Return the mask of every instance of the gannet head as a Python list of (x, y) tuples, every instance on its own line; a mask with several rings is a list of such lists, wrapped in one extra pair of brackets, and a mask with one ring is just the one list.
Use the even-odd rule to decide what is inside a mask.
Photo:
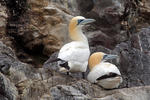
[(84, 37), (81, 36), (82, 32), (82, 26), (84, 26), (86, 24), (91, 23), (95, 21), (94, 19), (87, 19), (81, 16), (77, 16), (73, 18), (72, 18), (69, 25), (69, 34), (71, 39), (77, 41), (75, 40), (80, 40)]
[(95, 66), (103, 61), (104, 62), (110, 59), (114, 59), (118, 57), (119, 56), (115, 55), (106, 54), (102, 52), (98, 52), (94, 53), (90, 56), (89, 61), (89, 69), (92, 70), (92, 68), (96, 67)]

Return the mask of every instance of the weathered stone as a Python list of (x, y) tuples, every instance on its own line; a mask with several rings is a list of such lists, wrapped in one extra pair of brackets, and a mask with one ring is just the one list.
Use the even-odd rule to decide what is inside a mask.
[(149, 55), (150, 47), (150, 33), (149, 35), (150, 28), (144, 28), (146, 29), (142, 29), (141, 32), (138, 33), (132, 36), (130, 40), (126, 42), (122, 42), (122, 43), (117, 45), (113, 50), (108, 49), (108, 47), (103, 47), (107, 45), (103, 44), (101, 44), (101, 42), (97, 37), (93, 38), (94, 41), (99, 40), (96, 45), (96, 43), (92, 41), (93, 45), (95, 45), (90, 47), (91, 51), (91, 53), (100, 51), (103, 52), (110, 54), (117, 54), (119, 57), (119, 59), (115, 60), (112, 61), (113, 64), (117, 65), (117, 66), (120, 70), (123, 77), (123, 83), (121, 87), (129, 87), (138, 86), (149, 85), (150, 81), (148, 77), (149, 77), (150, 73), (149, 64), (150, 66), (150, 53)]
[(36, 71), (34, 71), (35, 69), (32, 70), (32, 67), (29, 65), (23, 63), (17, 60), (17, 59), (14, 53), (11, 48), (8, 47), (1, 42), (0, 43), (0, 72), (2, 72), (4, 74), (8, 75), (8, 77), (11, 81), (12, 82), (15, 84), (19, 82), (20, 81), (26, 80), (28, 78), (26, 77), (31, 78), (36, 78), (40, 76), (32, 74)]
[(26, 100), (36, 100), (42, 98), (40, 99), (45, 98), (49, 98), (48, 100), (50, 99), (51, 100), (52, 96), (49, 91), (51, 87), (53, 87), (57, 85), (61, 85), (62, 84), (67, 85), (73, 82), (78, 81), (76, 79), (66, 75), (60, 74), (56, 72), (52, 71), (45, 71), (41, 73), (42, 79), (29, 79), (29, 78), (26, 80), (22, 81), (17, 84), (16, 85), (16, 86), (18, 89), (20, 96), (21, 99)]
[[(1, 90), (0, 94), (3, 96), (0, 96), (2, 98), (7, 100), (7, 97), (10, 100), (16, 100), (16, 98), (22, 98), (24, 100), (33, 100), (32, 98), (32, 94), (31, 96), (27, 96), (32, 93), (30, 92), (33, 88), (34, 86), (34, 82), (35, 82), (42, 79), (41, 72), (40, 70), (33, 68), (33, 66), (20, 62), (16, 57), (14, 53), (11, 48), (8, 47), (1, 42), (0, 43), (0, 65), (3, 65), (0, 68), (2, 73), (6, 74), (9, 79), (9, 80), (2, 74), (0, 73), (1, 82), (0, 83)], [(37, 94), (33, 97), (36, 98), (38, 94), (39, 93), (35, 93)], [(40, 83), (40, 80), (39, 83), (38, 82), (37, 87)], [(46, 74), (43, 74), (43, 78), (45, 75)], [(10, 67), (7, 69), (8, 65)], [(48, 77), (51, 75), (47, 76)], [(19, 97), (18, 95), (19, 92)], [(46, 86), (48, 86), (47, 84)], [(16, 88), (17, 86), (17, 90)], [(6, 70), (3, 70), (4, 69)]]
[(93, 0), (84, 0), (80, 1), (82, 0), (77, 0), (78, 6), (78, 10), (79, 8), (80, 13), (85, 14), (89, 12), (93, 9), (94, 5), (94, 4)]
[(8, 100), (8, 98), (7, 98), (2, 95), (0, 95), (0, 100)]
[(89, 39), (88, 38), (90, 47), (95, 47), (101, 45), (107, 48), (112, 48), (110, 49), (114, 48), (117, 43), (112, 39), (114, 38), (112, 38), (100, 31), (94, 31), (96, 32), (92, 32), (88, 35)]
[(7, 14), (7, 10), (5, 6), (1, 5), (1, 2), (0, 5), (0, 31), (1, 29), (0, 33), (0, 35), (1, 33), (0, 38), (2, 34), (5, 34), (6, 30), (7, 19), (8, 15)]
[(9, 48), (1, 42), (0, 43), (0, 71), (4, 74), (8, 74), (9, 72), (9, 70), (11, 66), (14, 61), (15, 57), (15, 55), (11, 48)]
[[(70, 87), (70, 85), (59, 85), (55, 86), (50, 89), (50, 94), (51, 94), (53, 99), (55, 100), (59, 99), (58, 98), (63, 100), (64, 99), (72, 98), (76, 99), (76, 96), (78, 93), (79, 97), (81, 96), (83, 97), (79, 98), (76, 100), (80, 99), (79, 100), (85, 98), (83, 99), (102, 100), (121, 100), (119, 99), (124, 100), (149, 100), (150, 87), (149, 86), (143, 87), (126, 88), (122, 89), (109, 90), (105, 90), (98, 86), (90, 83), (86, 81), (82, 80), (78, 81), (76, 83), (72, 83)], [(77, 90), (77, 94), (76, 92)], [(70, 94), (72, 95), (69, 95)]]
[[(22, 1), (20, 5), (18, 5), (18, 3), (14, 1), (13, 1), (15, 6), (12, 8), (10, 2), (7, 2), (8, 9), (10, 12), (8, 27), (8, 34), (14, 37), (14, 41), (15, 40), (17, 45), (20, 45), (21, 48), (27, 52), (32, 52), (32, 54), (36, 54), (49, 56), (50, 55), (56, 51), (58, 51), (63, 43), (67, 41), (68, 39), (68, 22), (72, 17), (65, 7), (57, 5), (56, 3), (46, 0), (32, 0), (28, 1)], [(13, 16), (13, 10), (15, 14)], [(17, 57), (22, 57), (20, 56), (19, 56)], [(29, 58), (32, 59), (32, 58), (33, 57)], [(19, 11), (21, 12), (16, 12)], [(18, 13), (18, 17), (17, 15)]]
[(5, 1), (1, 0), (0, 3), (0, 41), (2, 41), (9, 46), (13, 45), (12, 44), (12, 43), (11, 39), (7, 36), (7, 25), (8, 17), (9, 13), (8, 15), (8, 10), (6, 6)]
[(51, 2), (58, 3), (56, 4), (61, 5), (67, 9), (71, 11), (69, 12), (72, 12), (72, 14), (77, 15), (79, 14), (77, 2), (77, 0), (68, 0), (70, 1), (64, 0), (51, 0)]
[(42, 100), (52, 100), (51, 96), (49, 94), (45, 94), (39, 99)]
[(150, 32), (150, 28), (145, 28), (147, 29), (142, 29), (141, 32), (137, 33), (137, 35), (133, 35), (133, 36), (130, 41), (123, 43), (120, 44), (113, 50), (119, 53), (118, 54), (120, 57), (120, 62), (119, 67), (120, 65), (120, 70), (124, 78), (124, 87), (130, 87), (142, 85), (150, 85), (150, 78), (149, 80), (150, 70), (149, 66), (150, 64), (150, 52), (149, 54), (150, 48)]
[(93, 0), (95, 4), (95, 10), (100, 13), (98, 14), (101, 16), (106, 15), (106, 13), (110, 12), (108, 11), (112, 12), (116, 12), (116, 15), (118, 13), (119, 14), (120, 12), (121, 14), (124, 9), (123, 1), (121, 0), (107, 0), (103, 1)]
[[(116, 100), (120, 99), (127, 100), (149, 100), (150, 87), (149, 86), (141, 87), (127, 88), (123, 89), (105, 90), (97, 85), (91, 83), (86, 80), (76, 77), (74, 77), (59, 73), (51, 69), (45, 69), (41, 68), (39, 69), (31, 68), (33, 67), (27, 64), (23, 63), (22, 63), (16, 59), (15, 55), (12, 50), (5, 45), (1, 42), (0, 45), (0, 57), (5, 54), (5, 59), (1, 60), (9, 59), (7, 60), (11, 63), (6, 62), (11, 65), (9, 72), (10, 72), (8, 77), (15, 85), (19, 94), (19, 99), (26, 100), (39, 100), (37, 99), (46, 100), (44, 99), (53, 100), (61, 99), (64, 100), (64, 99), (87, 100), (91, 99), (98, 100), (111, 100), (109, 99)], [(146, 72), (147, 71), (139, 73), (141, 69), (140, 67), (136, 68), (137, 70), (131, 71), (133, 70), (128, 68), (135, 68), (137, 64), (133, 63), (135, 65), (134, 66), (127, 68), (126, 66), (118, 66), (120, 69), (124, 79), (124, 81), (121, 87), (125, 87), (138, 86), (143, 83), (136, 80), (137, 79), (141, 76), (146, 77), (148, 76), (144, 76)], [(130, 48), (131, 45), (125, 43), (117, 46), (113, 51), (99, 45), (98, 47), (93, 49), (95, 50), (100, 50), (104, 51), (108, 53), (115, 53), (121, 49), (125, 54), (135, 50), (136, 54), (141, 52), (140, 49)], [(145, 29), (140, 33), (139, 34), (140, 43), (142, 43), (147, 44), (148, 36), (149, 29)], [(134, 55), (132, 53), (129, 55), (125, 56), (127, 61), (129, 60), (133, 62), (139, 59), (137, 55), (137, 59), (131, 60), (129, 58)], [(146, 51), (150, 49), (146, 46), (142, 46), (143, 51)], [(2, 94), (1, 93), (1, 97), (5, 99), (9, 99), (8, 97)], [(121, 57), (118, 63), (117, 61), (117, 64), (122, 63), (122, 59)], [(134, 71), (139, 74), (140, 73), (140, 75), (136, 78), (136, 73), (135, 75)], [(148, 82), (148, 78), (147, 81), (143, 78), (142, 81), (146, 82)], [(126, 48), (127, 46), (129, 50), (125, 52)], [(148, 60), (144, 60), (145, 64)], [(6, 89), (11, 91), (11, 88)], [(57, 53), (53, 55), (56, 57)], [(56, 67), (56, 65), (55, 65), (51, 67)], [(3, 74), (1, 75), (5, 77)], [(10, 54), (6, 55), (8, 53)], [(143, 65), (145, 65), (144, 62)], [(6, 80), (8, 80), (7, 77)]]
[(81, 12), (81, 14), (83, 14), (85, 16), (96, 19), (95, 26), (98, 30), (99, 29), (106, 34), (110, 36), (113, 36), (120, 33), (121, 22), (120, 21), (120, 16), (123, 15), (124, 7), (122, 0), (103, 0), (105, 1), (101, 0), (87, 0), (89, 1), (85, 0), (79, 0), (77, 3), (80, 5), (79, 8)]
[(106, 96), (106, 97), (99, 98), (95, 98), (92, 100), (149, 100), (150, 98), (150, 92), (149, 87), (137, 87), (133, 88), (129, 88), (117, 90), (117, 92), (111, 95)]
[[(150, 61), (150, 28), (146, 28), (148, 25), (149, 27), (150, 19), (149, 21), (150, 10), (148, 9), (149, 1), (145, 1), (145, 6), (141, 7), (139, 16), (143, 20), (137, 24), (139, 33), (132, 35), (130, 39), (128, 39), (128, 35), (126, 31), (122, 29), (121, 25), (120, 16), (122, 16), (124, 9), (124, 0), (69, 0), (71, 1), (63, 0), (26, 0), (22, 1), (16, 0), (2, 0), (2, 2), (6, 1), (7, 7), (0, 5), (0, 27), (1, 31), (0, 33), (5, 34), (5, 30), (7, 33), (15, 38), (11, 40), (9, 36), (7, 37), (0, 35), (0, 39), (4, 42), (0, 42), (0, 79), (2, 79), (0, 82), (0, 88), (4, 91), (0, 91), (0, 99), (5, 100), (12, 100), (16, 99), (27, 100), (41, 100), (70, 99), (81, 100), (85, 99), (100, 100), (150, 100), (150, 86), (143, 86), (144, 85), (150, 85), (149, 74), (150, 76), (150, 67), (149, 69)], [(81, 15), (92, 18), (96, 19), (96, 23), (95, 23), (90, 26), (86, 26), (85, 31), (88, 35), (91, 53), (95, 52), (100, 51), (110, 54), (115, 54), (119, 55), (119, 59), (111, 61), (114, 64), (119, 68), (123, 77), (123, 84), (119, 87), (120, 89), (109, 90), (105, 90), (98, 86), (89, 82), (85, 79), (80, 79), (82, 78), (80, 74), (71, 74), (70, 76), (57, 72), (58, 70), (57, 63), (42, 65), (49, 69), (43, 68), (34, 68), (30, 65), (25, 63), (20, 62), (15, 55), (11, 48), (7, 47), (12, 45), (12, 40), (15, 40), (17, 44), (20, 44), (19, 47), (26, 51), (32, 55), (36, 55), (37, 60), (41, 53), (42, 54), (49, 56), (55, 51), (54, 55), (49, 57), (53, 59), (57, 57), (58, 52), (55, 52), (60, 48), (62, 44), (68, 42), (68, 23), (72, 16), (70, 15), (79, 15), (77, 8), (78, 5)], [(23, 58), (27, 55), (25, 54), (21, 54), (25, 51), (23, 51), (16, 54)], [(34, 61), (32, 59), (27, 57), (27, 62), (30, 63)], [(35, 67), (39, 66), (41, 63), (38, 59), (38, 63)], [(9, 11), (9, 17), (7, 17), (6, 11)], [(141, 30), (141, 27), (146, 27), (145, 28)], [(7, 26), (7, 31), (6, 28), (6, 23), (8, 23)], [(14, 3), (13, 8), (11, 5)], [(7, 44), (7, 46), (3, 44), (3, 43)], [(98, 30), (94, 32), (93, 30)], [(3, 36), (3, 40), (1, 37)], [(142, 85), (143, 87), (139, 87)]]
[[(0, 89), (1, 90), (0, 93), (2, 96), (4, 96), (4, 99), (6, 99), (6, 100), (9, 99), (9, 100), (16, 100), (18, 96), (18, 92), (15, 86), (14, 86), (14, 84), (10, 82), (10, 80), (7, 78), (2, 73), (0, 73)], [(8, 98), (6, 99), (6, 98)]]
[(78, 90), (70, 86), (60, 85), (57, 86), (50, 89), (50, 93), (52, 96), (53, 100), (59, 100), (57, 99), (62, 100), (88, 100), (89, 99), (88, 95), (85, 95), (83, 94)]
[[(34, 49), (36, 49), (36, 47), (41, 46), (42, 51), (43, 49), (43, 54), (48, 56), (54, 52), (58, 50), (59, 50), (60, 47), (66, 39), (68, 31), (67, 24), (71, 16), (63, 6), (61, 7), (60, 7), (56, 4), (48, 1), (46, 0), (42, 1), (40, 0), (35, 2), (34, 0), (33, 0), (28, 3), (30, 5), (32, 5), (29, 13), (30, 13), (31, 22), (28, 28), (29, 28), (28, 30), (32, 31), (29, 33), (28, 34), (32, 35), (30, 36), (29, 36), (24, 33), (23, 35), (25, 36), (24, 38), (25, 46), (31, 50)], [(37, 21), (38, 19), (38, 23)]]

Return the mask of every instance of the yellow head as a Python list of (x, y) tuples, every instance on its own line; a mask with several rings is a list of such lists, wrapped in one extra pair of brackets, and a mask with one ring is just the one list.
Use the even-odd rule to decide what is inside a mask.
[(106, 54), (102, 52), (96, 52), (92, 54), (89, 59), (89, 69), (92, 70), (92, 68), (96, 66), (98, 64), (103, 61), (107, 61), (107, 60), (116, 58), (119, 56), (115, 55), (112, 55)]
[(94, 19), (87, 19), (81, 16), (77, 16), (73, 18), (72, 18), (69, 25), (69, 35), (71, 39), (76, 41), (81, 40), (82, 40), (82, 35), (81, 37), (82, 31), (82, 26), (86, 24), (91, 23), (95, 21)]

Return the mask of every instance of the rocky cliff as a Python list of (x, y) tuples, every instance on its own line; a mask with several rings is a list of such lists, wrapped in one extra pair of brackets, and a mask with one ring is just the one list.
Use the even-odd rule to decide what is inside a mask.
[[(150, 2), (146, 0), (75, 0), (1, 0), (0, 3), (0, 72), (0, 100), (150, 100), (150, 62), (150, 8), (149, 9)], [(91, 52), (100, 51), (119, 55), (119, 59), (111, 61), (116, 64), (120, 70), (124, 80), (119, 89), (110, 90), (106, 90), (96, 85), (89, 82), (81, 77), (80, 73), (69, 76), (58, 72), (56, 63), (45, 65), (42, 64), (49, 58), (53, 58), (57, 56), (57, 52), (63, 44), (69, 41), (68, 34), (68, 29), (67, 29), (69, 21), (72, 17), (77, 15), (81, 15), (87, 17), (96, 19), (96, 22), (83, 28), (84, 32), (88, 38)]]

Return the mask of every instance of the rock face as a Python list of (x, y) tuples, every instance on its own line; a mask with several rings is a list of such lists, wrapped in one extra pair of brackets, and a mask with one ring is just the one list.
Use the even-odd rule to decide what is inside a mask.
[[(12, 65), (11, 66), (8, 70), (9, 73), (1, 73), (0, 74), (3, 80), (0, 83), (1, 86), (7, 85), (8, 88), (3, 90), (4, 91), (0, 92), (1, 96), (0, 97), (4, 100), (14, 100), (17, 98), (23, 100), (45, 100), (43, 99), (52, 100), (57, 100), (58, 98), (62, 100), (67, 99), (83, 100), (83, 99), (87, 100), (91, 99), (98, 100), (108, 100), (112, 99), (113, 100), (117, 99), (132, 100), (149, 100), (150, 88), (149, 86), (141, 87), (129, 88), (121, 89), (109, 90), (105, 90), (98, 86), (80, 78), (73, 77), (69, 76), (47, 69), (39, 68), (41, 69), (34, 68), (30, 65), (23, 63), (18, 60), (17, 59), (11, 48), (9, 48), (1, 42), (0, 45), (0, 57), (4, 57), (6, 59), (1, 59), (1, 62), (6, 62), (1, 64), (6, 65), (2, 67), (4, 68), (8, 66), (8, 65)], [(125, 79), (124, 78), (125, 83), (124, 84), (128, 83), (132, 84), (133, 81), (129, 81)], [(123, 76), (127, 76), (129, 80), (132, 80), (132, 77), (128, 77), (127, 74), (123, 74)], [(6, 74), (8, 74), (7, 76), (8, 78), (5, 77)], [(143, 30), (143, 32), (148, 32), (144, 30)], [(142, 41), (140, 37), (141, 44), (143, 40)], [(109, 50), (109, 48), (107, 52), (111, 52)], [(4, 81), (5, 84), (3, 84), (3, 81)], [(149, 29), (147, 29), (148, 31), (149, 33)], [(139, 33), (140, 35), (143, 33)], [(146, 41), (145, 44), (147, 43)]]
[(8, 38), (6, 34), (7, 30), (7, 23), (8, 15), (7, 10), (8, 12), (6, 5), (5, 7), (5, 2), (4, 1), (0, 1), (1, 2), (0, 5), (0, 40), (4, 42), (5, 44), (10, 45), (11, 45), (12, 42), (11, 41), (9, 37)]
[[(123, 11), (124, 13), (125, 6), (123, 1), (121, 0), (81, 0), (83, 1), (79, 0), (77, 2), (79, 6), (80, 12), (82, 15), (87, 17), (96, 19), (96, 22), (86, 29), (92, 31), (93, 32), (88, 32), (89, 41), (91, 46), (94, 45), (101, 45), (105, 47), (110, 49), (114, 49), (117, 44), (127, 40), (128, 39), (127, 34), (127, 32), (123, 29), (122, 28), (122, 22), (121, 17), (124, 15)], [(94, 33), (93, 31), (94, 29)]]
[(93, 46), (95, 47), (101, 45), (107, 48), (110, 48), (111, 49), (115, 47), (116, 43), (116, 41), (115, 40), (104, 33), (100, 31), (97, 31), (93, 32), (87, 36), (90, 38), (88, 38), (90, 47), (94, 47)]
[[(150, 28), (144, 28), (139, 32), (132, 36), (127, 42), (123, 42), (119, 44), (112, 50), (108, 49), (108, 47), (106, 49), (106, 46), (110, 46), (109, 45), (109, 44), (106, 45), (101, 43), (114, 43), (112, 42), (108, 42), (112, 40), (106, 37), (102, 37), (104, 41), (97, 41), (97, 45), (91, 46), (91, 50), (92, 52), (101, 51), (107, 53), (113, 53), (119, 55), (119, 61), (114, 61), (112, 62), (119, 66), (121, 72), (123, 76), (124, 81), (121, 87), (129, 87), (138, 86), (149, 85), (150, 81), (149, 77), (150, 73), (149, 74), (150, 70), (149, 68), (150, 62), (150, 53), (149, 55), (150, 47)], [(96, 41), (96, 39), (93, 38), (94, 41)], [(93, 45), (95, 42), (92, 41)], [(99, 45), (104, 45), (102, 46)]]
[(9, 79), (7, 79), (4, 75), (0, 73), (0, 88), (1, 92), (0, 90), (0, 96), (1, 100), (16, 100), (18, 96), (18, 92), (16, 88), (13, 83), (11, 83)]
[[(33, 0), (29, 1), (22, 1), (22, 3), (20, 5), (16, 2), (15, 1), (10, 2), (8, 1), (7, 3), (8, 9), (10, 12), (8, 27), (8, 34), (14, 37), (15, 40), (18, 45), (20, 45), (20, 47), (24, 48), (24, 50), (28, 52), (32, 52), (34, 54), (39, 54), (48, 56), (58, 50), (62, 44), (68, 40), (68, 28), (67, 30), (68, 25), (67, 24), (71, 17), (72, 17), (70, 13), (66, 9), (66, 8), (62, 6), (58, 6), (58, 4), (51, 2), (47, 0)], [(11, 3), (14, 2), (15, 6), (13, 7), (16, 9), (11, 8)], [(18, 14), (12, 14), (13, 10), (15, 10), (14, 12)]]
[(124, 3), (120, 0), (104, 0), (106, 1), (102, 0), (103, 1), (99, 0), (84, 0), (80, 1), (80, 0), (78, 2), (79, 8), (81, 12), (81, 14), (83, 14), (85, 16), (96, 19), (96, 23), (94, 23), (98, 26), (95, 26), (96, 28), (101, 30), (103, 32), (112, 36), (113, 35), (120, 31), (119, 29), (120, 25), (120, 23), (119, 19), (122, 14), (123, 14), (124, 8)]
[(14, 53), (11, 48), (9, 48), (1, 42), (0, 43), (0, 69), (1, 73), (6, 74), (10, 73), (9, 72), (9, 70), (11, 66), (14, 61), (15, 57), (16, 58)]
[(96, 98), (93, 100), (149, 100), (150, 98), (149, 94), (150, 92), (150, 91), (146, 89), (150, 87), (145, 88), (143, 87), (138, 87), (138, 88), (124, 89), (118, 91), (120, 92), (116, 93), (113, 93), (115, 94), (111, 95), (101, 98)]
[(83, 94), (78, 90), (70, 86), (61, 85), (59, 86), (59, 85), (50, 89), (50, 92), (53, 97), (53, 100), (59, 100), (57, 99), (62, 100), (66, 100), (64, 99), (69, 100), (84, 100), (89, 99), (88, 96), (87, 96)]
[(73, 15), (79, 15), (78, 5), (77, 4), (77, 0), (68, 0), (70, 1), (64, 0), (51, 0), (51, 2), (58, 3), (56, 4), (61, 5), (67, 9), (71, 11), (69, 12), (72, 12)]
[[(43, 99), (52, 100), (56, 100), (59, 98), (60, 100), (69, 99), (84, 100), (82, 99), (89, 100), (87, 99), (102, 100), (108, 100), (112, 99), (113, 100), (117, 99), (132, 100), (136, 100), (134, 99), (141, 100), (149, 100), (149, 95), (150, 91), (149, 86), (132, 88), (121, 89), (111, 90), (105, 90), (98, 86), (89, 82), (86, 80), (65, 75), (54, 71), (41, 68), (39, 69), (32, 68), (32, 66), (27, 64), (22, 63), (19, 61), (17, 59), (11, 48), (9, 48), (1, 42), (0, 45), (0, 57), (4, 57), (6, 59), (1, 59), (1, 62), (6, 62), (1, 64), (5, 65), (4, 68), (8, 66), (8, 65), (12, 65), (11, 66), (8, 70), (9, 73), (0, 73), (1, 78), (4, 79), (0, 83), (1, 86), (7, 85), (7, 89), (5, 89), (1, 92), (0, 93), (2, 96), (0, 96), (4, 100), (14, 100), (18, 98), (22, 100), (45, 100)], [(8, 74), (7, 79), (4, 75)], [(5, 85), (1, 83), (4, 81)]]
[[(122, 23), (121, 19), (123, 15), (125, 9), (123, 0), (53, 0), (22, 0), (24, 1), (16, 0), (2, 0), (0, 3), (0, 72), (0, 100), (59, 100), (92, 100), (150, 100), (150, 79), (149, 80), (150, 72), (150, 27), (146, 28), (150, 24), (149, 15), (150, 15), (148, 7), (150, 1), (146, 1), (145, 6), (140, 8), (141, 11), (140, 16), (144, 22), (140, 22), (143, 24), (138, 25), (138, 32), (129, 35), (125, 29), (122, 29)], [(49, 64), (44, 66), (48, 68), (35, 68), (42, 62), (38, 59), (44, 55), (51, 55), (49, 59), (57, 57), (58, 52), (55, 52), (60, 48), (63, 43), (68, 42), (68, 31), (67, 29), (69, 20), (71, 19), (72, 15), (78, 15), (79, 13), (84, 16), (96, 19), (96, 23), (85, 27), (85, 31), (87, 34), (91, 51), (91, 53), (98, 51), (101, 51), (106, 53), (115, 54), (119, 55), (119, 59), (111, 61), (113, 63), (117, 65), (120, 70), (124, 80), (119, 89), (109, 90), (105, 90), (97, 85), (89, 82), (85, 79), (82, 79), (80, 74), (71, 74), (70, 76), (57, 72), (57, 63)], [(39, 64), (33, 66), (29, 64), (19, 61), (19, 59), (24, 58), (25, 54), (34, 56)], [(32, 62), (32, 59), (28, 58), (27, 63)], [(23, 55), (22, 52), (27, 52)], [(20, 53), (20, 47), (22, 51)], [(141, 27), (146, 27), (142, 29)]]
[[(92, 0), (84, 1), (84, 0), (77, 3), (84, 6), (79, 6), (82, 15), (90, 17), (95, 18), (97, 23), (95, 23), (96, 27), (98, 26), (97, 31), (91, 32), (88, 33), (89, 43), (91, 50), (92, 53), (97, 51), (101, 51), (107, 53), (114, 53), (119, 55), (120, 56), (120, 60), (114, 61), (113, 62), (117, 64), (120, 69), (122, 74), (123, 74), (124, 80), (122, 87), (130, 87), (144, 85), (149, 85), (149, 79), (148, 77), (150, 73), (149, 72), (149, 57), (150, 59), (149, 52), (149, 44), (150, 46), (149, 39), (149, 28), (140, 30), (140, 32), (132, 34), (129, 35), (125, 30), (120, 27), (122, 27), (121, 16), (123, 16), (123, 12), (125, 8), (124, 6), (126, 2), (119, 0), (104, 0), (106, 1), (100, 0)], [(140, 11), (145, 15), (142, 16), (146, 16), (150, 14), (149, 13), (148, 8), (145, 14), (143, 10)], [(149, 20), (147, 19), (146, 23), (149, 23)], [(142, 25), (146, 27), (143, 23)], [(89, 8), (89, 10), (85, 9)], [(142, 24), (137, 25), (138, 26)]]
[(0, 34), (2, 34), (0, 35), (5, 34), (7, 21), (8, 14), (7, 16), (6, 9), (7, 11), (6, 7), (1, 4), (0, 5), (0, 31), (1, 29)]
[[(21, 87), (21, 90), (18, 86), (16, 89), (16, 85), (17, 87), (19, 83), (23, 81), (23, 82), (31, 79), (37, 79), (41, 78), (40, 76), (32, 66), (21, 62), (17, 59), (14, 53), (11, 48), (8, 47), (1, 42), (0, 43), (0, 77), (1, 81), (0, 84), (1, 90), (0, 94), (6, 98), (7, 99), (8, 97), (8, 100), (16, 100), (16, 99), (21, 97), (18, 96), (18, 92), (20, 96), (22, 89)], [(6, 75), (7, 77), (3, 76)]]
[(116, 51), (119, 53), (120, 57), (120, 68), (121, 72), (125, 75), (124, 79), (129, 81), (126, 84), (127, 87), (130, 87), (140, 85), (149, 85), (150, 81), (149, 77), (150, 73), (149, 74), (150, 70), (149, 68), (150, 62), (150, 40), (149, 42), (150, 38), (150, 28), (145, 28), (147, 29), (143, 29), (138, 33), (131, 38), (131, 41), (125, 42), (127, 43), (122, 43), (117, 46), (115, 50)]
[[(66, 29), (67, 29), (67, 24), (71, 16), (67, 10), (62, 6), (59, 7), (56, 3), (50, 2), (49, 2), (46, 0), (33, 0), (27, 3), (31, 6), (31, 8), (29, 11), (30, 15), (30, 23), (28, 29), (32, 32), (27, 34), (31, 34), (33, 36), (29, 36), (24, 33), (25, 39), (27, 39), (26, 42), (29, 42), (25, 45), (30, 49), (32, 49), (35, 44), (35, 46), (41, 44), (43, 47), (43, 54), (48, 55), (49, 55), (58, 50), (63, 43), (66, 39), (68, 35), (68, 30), (63, 30)], [(42, 16), (37, 16), (40, 15)], [(32, 37), (34, 38), (31, 38)]]
[[(49, 56), (56, 51), (58, 51), (63, 44), (69, 40), (68, 35), (68, 22), (72, 17), (71, 13), (72, 11), (65, 7), (65, 5), (60, 6), (58, 2), (46, 0), (39, 0), (21, 1), (15, 0), (17, 1), (9, 0), (3, 0), (2, 2), (4, 6), (2, 6), (2, 12), (1, 13), (3, 17), (1, 17), (3, 22), (0, 23), (5, 23), (5, 26), (8, 26), (3, 28), (4, 32), (6, 28), (7, 32), (6, 30), (6, 36), (3, 37), (5, 38), (0, 40), (4, 42), (4, 43), (11, 47), (15, 50), (17, 56), (21, 61), (35, 65), (37, 67), (42, 67), (41, 62), (42, 64), (45, 59), (45, 58)], [(7, 12), (5, 17), (3, 13)], [(74, 2), (70, 2), (71, 4)], [(0, 25), (0, 29), (2, 28)], [(13, 8), (12, 6), (13, 3)], [(41, 56), (43, 57), (38, 57)]]

